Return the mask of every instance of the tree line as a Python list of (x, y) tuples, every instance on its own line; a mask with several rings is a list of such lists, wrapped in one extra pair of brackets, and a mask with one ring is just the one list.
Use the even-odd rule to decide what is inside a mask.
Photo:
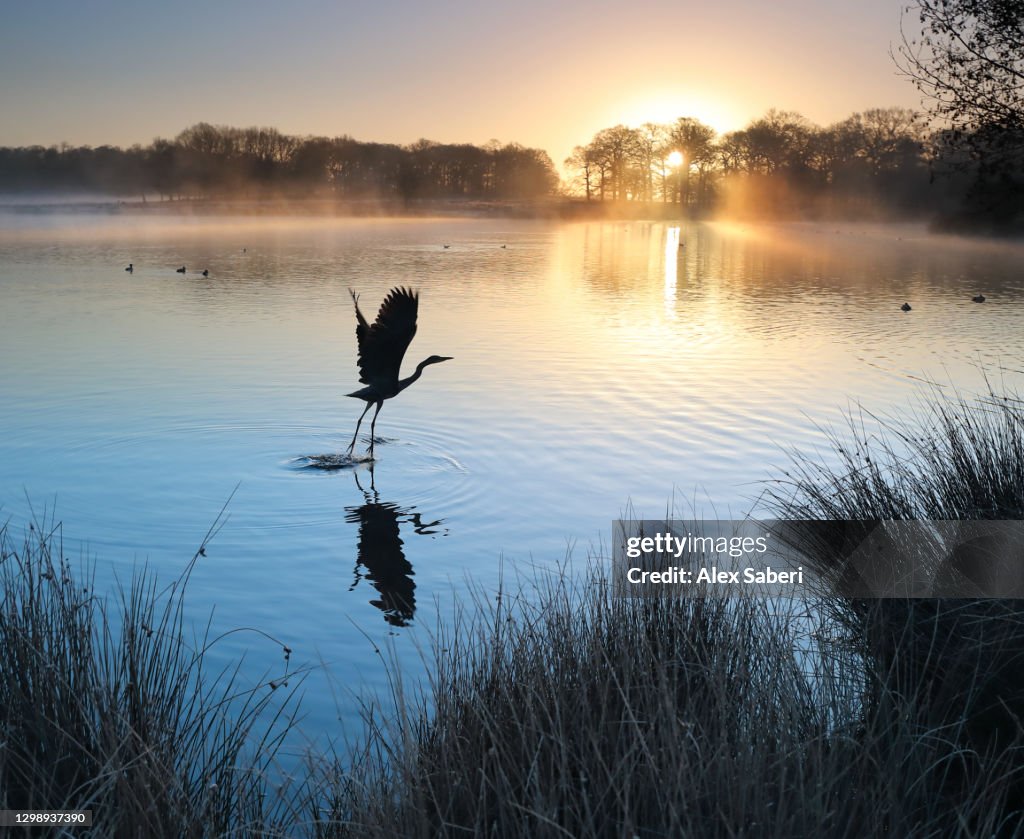
[(135, 145), (126, 149), (113, 146), (39, 146), (0, 148), (0, 191), (65, 191), (88, 190), (117, 195), (202, 198), (232, 196), (332, 197), (342, 199), (429, 199), (460, 198), (484, 200), (537, 199), (557, 189), (558, 177), (547, 152), (514, 144), (442, 144), (423, 139), (410, 145), (364, 142), (348, 137), (300, 137), (261, 127), (241, 128), (197, 123), (170, 140), (158, 138), (147, 146)]
[(588, 144), (577, 146), (565, 161), (569, 191), (589, 202), (657, 202), (672, 205), (681, 213), (796, 217), (898, 215), (937, 215), (948, 220), (1014, 223), (1024, 212), (1024, 183), (1020, 156), (998, 156), (1017, 136), (1009, 130), (994, 131), (991, 124), (974, 130), (949, 127), (933, 130), (926, 115), (904, 107), (866, 109), (828, 127), (817, 126), (797, 112), (772, 109), (740, 130), (720, 134), (696, 118), (682, 117), (669, 124), (648, 123), (636, 128), (620, 125), (598, 131)]
[(648, 123), (636, 129), (621, 125), (599, 131), (588, 144), (576, 147), (565, 163), (570, 173), (570, 188), (589, 201), (662, 202), (696, 214), (714, 208), (760, 214), (855, 214), (874, 211), (929, 213), (953, 224), (1024, 231), (1024, 0), (914, 0), (902, 10), (900, 37), (892, 55), (898, 69), (922, 94), (926, 114), (902, 108), (879, 108), (857, 113), (831, 126), (819, 127), (796, 112), (772, 110), (742, 129), (720, 136), (698, 120), (687, 116), (668, 124)]
[[(668, 211), (785, 216), (935, 214), (957, 224), (1024, 231), (1024, 0), (911, 0), (903, 12), (914, 26), (902, 29), (893, 56), (898, 69), (922, 93), (926, 114), (903, 108), (871, 108), (825, 128), (792, 111), (771, 110), (742, 129), (721, 135), (693, 116), (634, 128), (620, 125), (599, 131), (588, 144), (576, 147), (565, 162), (569, 177), (563, 191), (604, 207), (638, 203), (667, 205)], [(441, 144), (423, 140), (406, 146), (358, 141), (350, 137), (297, 137), (269, 128), (236, 128), (198, 123), (171, 140), (159, 139), (143, 148), (44, 146), (0, 148), (0, 190), (83, 190), (166, 197), (265, 196), (399, 199), (464, 198), (482, 200), (536, 200), (556, 193), (560, 182), (547, 152), (514, 144)]]
[(942, 156), (942, 137), (929, 131), (922, 115), (905, 108), (876, 108), (855, 114), (829, 127), (819, 127), (798, 113), (772, 109), (742, 129), (721, 135), (696, 118), (682, 117), (669, 124), (648, 123), (636, 128), (620, 125), (599, 131), (587, 145), (577, 146), (565, 162), (572, 191), (590, 201), (631, 201), (671, 203), (698, 214), (715, 209), (774, 213), (866, 210), (879, 207), (905, 212), (925, 208), (934, 200), (932, 171)]

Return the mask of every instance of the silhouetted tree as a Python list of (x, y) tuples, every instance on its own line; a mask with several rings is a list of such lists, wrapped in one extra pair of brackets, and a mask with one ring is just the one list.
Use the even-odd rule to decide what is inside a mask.
[(623, 125), (618, 125), (598, 132), (591, 144), (591, 151), (599, 167), (601, 197), (604, 201), (606, 191), (610, 191), (612, 200), (626, 199), (627, 170), (636, 160), (639, 143), (636, 130)]
[[(684, 207), (688, 205), (690, 200), (690, 179), (691, 169), (698, 169), (703, 165), (712, 163), (714, 155), (713, 143), (716, 133), (714, 129), (692, 117), (680, 117), (667, 129), (667, 144), (670, 150), (679, 151), (683, 157), (681, 177), (678, 187), (678, 201)], [(698, 194), (698, 203), (702, 203), (704, 199), (703, 194)]]
[(972, 195), (974, 207), (1000, 221), (1010, 221), (1024, 210), (1024, 0), (916, 0), (906, 11), (916, 14), (922, 34), (910, 37), (905, 33), (894, 57), (902, 72), (916, 84), (942, 130), (938, 170), (945, 166), (974, 169), (976, 180)]
[(311, 137), (300, 143), (290, 161), (290, 179), (296, 188), (310, 192), (326, 189), (331, 177), (334, 145), (331, 140), (325, 137)]
[(660, 175), (664, 186), (664, 151), (666, 140), (666, 131), (664, 126), (648, 121), (635, 130), (635, 161), (639, 176), (640, 198), (646, 202), (654, 199), (654, 176), (656, 172)]
[(161, 198), (173, 195), (177, 181), (177, 159), (178, 147), (170, 141), (163, 139), (156, 139), (145, 153), (144, 167), (146, 187), (157, 192)]
[(588, 202), (592, 200), (594, 178), (596, 177), (596, 161), (590, 147), (577, 145), (564, 162), (565, 167), (573, 174), (573, 181), (569, 187), (579, 184), (583, 186), (585, 198)]
[(502, 199), (522, 199), (551, 194), (557, 187), (558, 181), (551, 158), (542, 150), (526, 148), (518, 144), (508, 144), (493, 151), (492, 155), (494, 171), (493, 184), (493, 196)]
[(853, 116), (858, 135), (861, 139), (860, 149), (873, 174), (877, 176), (898, 170), (920, 155), (924, 137), (922, 120), (917, 112), (906, 108), (892, 107), (871, 109)]
[(905, 32), (896, 59), (900, 68), (915, 84), (930, 104), (933, 114), (953, 129), (969, 136), (995, 128), (1002, 129), (1019, 149), (1024, 127), (1024, 0), (917, 0), (907, 9), (916, 13), (924, 33), (919, 37), (908, 37)]

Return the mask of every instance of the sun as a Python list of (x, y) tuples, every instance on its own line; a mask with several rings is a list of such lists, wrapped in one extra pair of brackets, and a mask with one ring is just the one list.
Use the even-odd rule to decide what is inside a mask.
[(669, 166), (674, 168), (680, 166), (683, 161), (683, 156), (681, 152), (676, 149), (669, 154), (666, 160)]

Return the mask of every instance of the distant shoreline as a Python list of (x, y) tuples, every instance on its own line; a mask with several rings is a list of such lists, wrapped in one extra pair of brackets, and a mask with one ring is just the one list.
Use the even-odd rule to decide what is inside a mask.
[(63, 194), (51, 197), (44, 194), (0, 193), (0, 209), (30, 212), (61, 208), (76, 211), (99, 210), (112, 213), (223, 215), (274, 215), (360, 217), (434, 217), (441, 216), (487, 218), (550, 219), (678, 219), (682, 218), (678, 205), (640, 202), (604, 202), (565, 197), (529, 200), (425, 199), (402, 200), (398, 198), (379, 199), (290, 198), (282, 196), (247, 198), (188, 198), (147, 200), (94, 194), (90, 195)]
[(743, 223), (924, 223), (931, 232), (1003, 239), (1024, 238), (1024, 228), (1014, 224), (997, 229), (983, 219), (973, 218), (968, 213), (941, 217), (873, 212), (763, 214), (683, 213), (678, 204), (634, 201), (603, 201), (564, 196), (530, 200), (426, 199), (403, 200), (399, 198), (378, 199), (289, 198), (282, 196), (238, 198), (181, 198), (148, 200), (97, 194), (0, 193), (0, 212), (33, 214), (62, 210), (71, 213), (92, 213), (175, 216), (269, 216), (357, 218), (459, 218), (584, 221), (729, 221)]

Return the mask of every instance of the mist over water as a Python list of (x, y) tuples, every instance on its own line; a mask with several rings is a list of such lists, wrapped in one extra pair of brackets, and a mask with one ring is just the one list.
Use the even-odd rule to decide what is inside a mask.
[[(929, 380), (952, 393), (1020, 385), (1024, 247), (930, 236), (913, 226), (564, 223), (498, 221), (131, 217), (49, 212), (0, 216), (0, 513), (17, 528), (30, 520), (27, 498), (64, 521), (65, 553), (96, 556), (101, 584), (146, 559), (167, 581), (178, 575), (231, 491), (230, 518), (193, 574), (190, 605), (198, 619), (216, 605), (215, 627), (255, 626), (287, 642), (298, 661), (326, 660), (341, 683), (379, 685), (384, 675), (370, 641), (391, 638), (402, 661), (415, 661), (415, 630), (446, 614), (469, 580), (493, 587), (501, 559), (549, 566), (610, 536), (610, 524), (629, 504), (638, 516), (661, 517), (670, 503), (713, 519), (741, 516), (755, 505), (764, 480), (779, 477), (789, 448), (830, 458), (823, 431), (852, 407), (884, 416), (906, 412)], [(348, 289), (357, 290), (368, 318), (395, 284), (421, 289), (419, 328), (402, 372), (432, 354), (452, 356), (383, 408), (377, 426), (377, 466), (327, 470), (303, 468), (303, 458), (344, 453), (363, 403), (343, 396), (358, 386), (354, 316)], [(313, 732), (335, 724), (334, 699), (314, 678), (304, 706)], [(276, 655), (243, 633), (219, 648), (225, 659), (251, 647), (259, 673)], [(342, 695), (342, 717), (351, 723), (355, 706)]]

